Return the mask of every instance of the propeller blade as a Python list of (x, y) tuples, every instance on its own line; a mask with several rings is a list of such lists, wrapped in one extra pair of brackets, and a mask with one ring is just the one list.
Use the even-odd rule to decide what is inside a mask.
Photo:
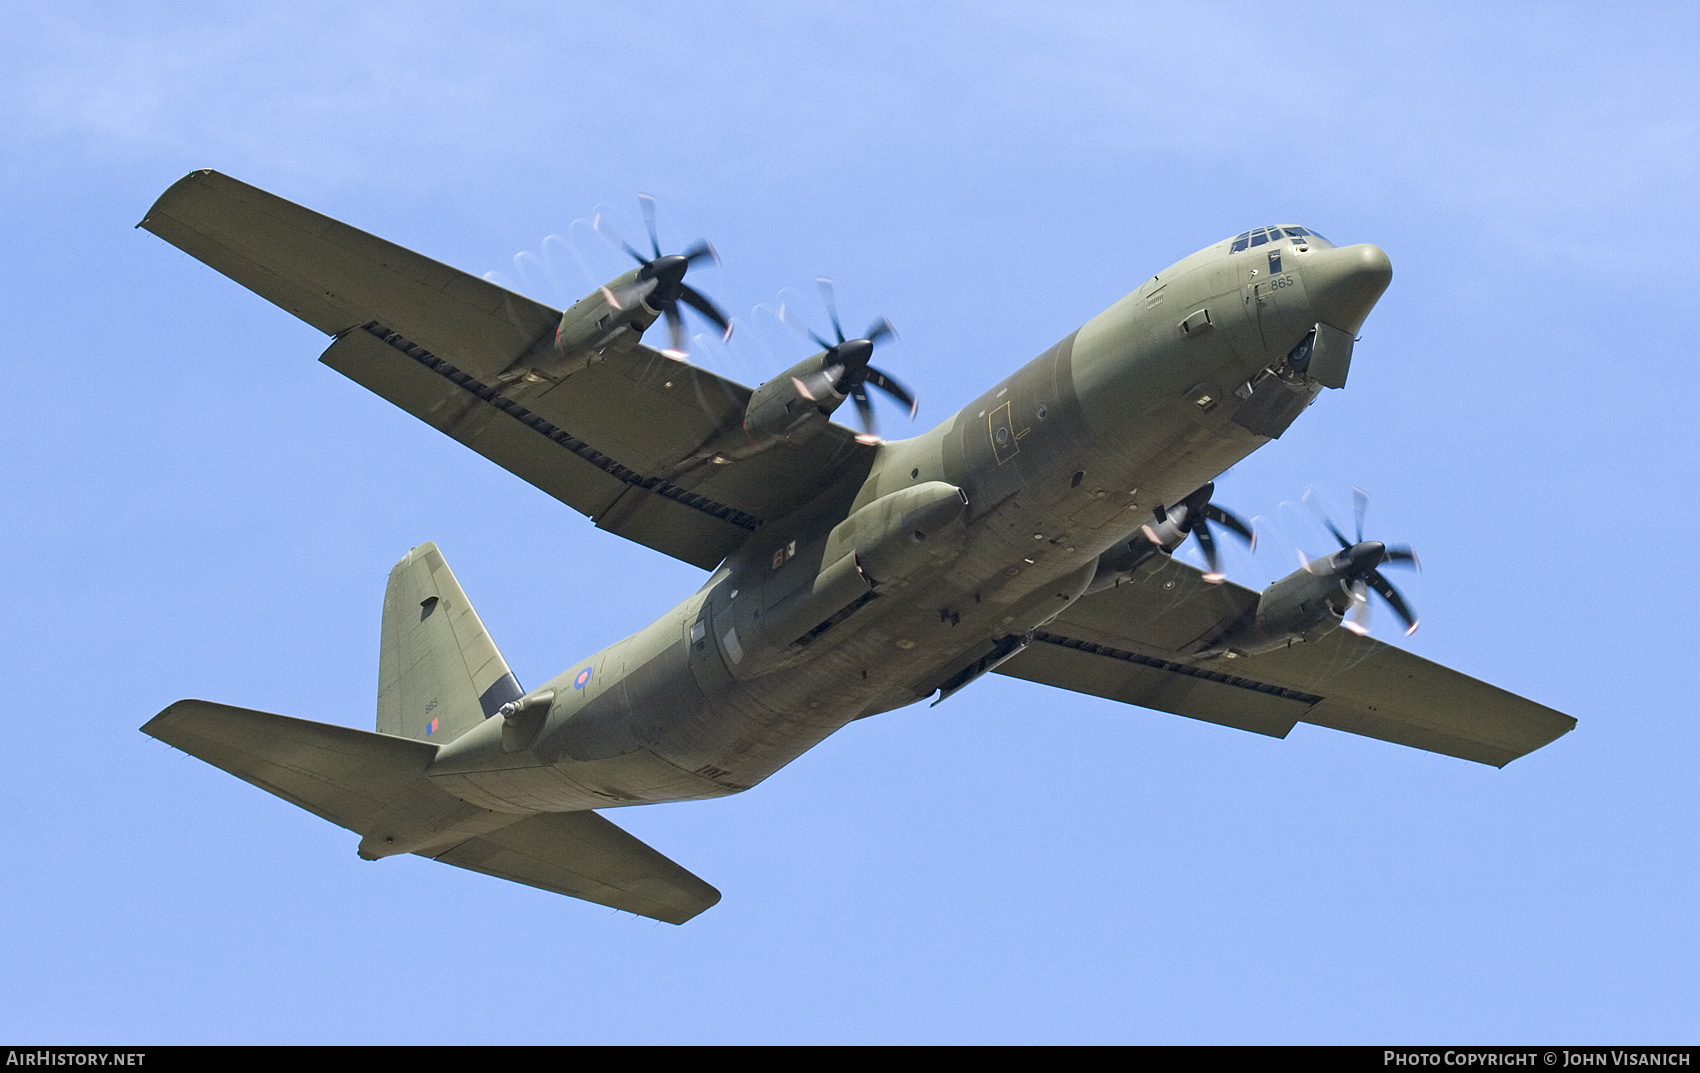
[(1342, 549), (1351, 547), (1354, 542), (1348, 541), (1316, 503), (1312, 491), (1307, 490), (1302, 497), (1306, 504), (1321, 522), (1335, 538)]
[(639, 193), (640, 209), (643, 215), (654, 253), (653, 259), (659, 259), (662, 255), (658, 237), (655, 219), (655, 199), (651, 194)]
[(832, 282), (828, 277), (817, 277), (817, 284), (839, 343), (843, 343), (846, 339), (841, 326), (836, 305)]
[(888, 319), (882, 318), (872, 324), (864, 338), (874, 344), (886, 337), (890, 337), (893, 341), (897, 341), (898, 337), (895, 328)]
[(900, 403), (909, 406), (911, 420), (915, 417), (918, 410), (918, 402), (912, 394), (893, 378), (870, 366), (866, 369), (865, 382), (878, 388)]
[(789, 309), (786, 305), (781, 304), (778, 311), (781, 321), (793, 330), (813, 341), (824, 350), (830, 350), (833, 345), (820, 337), (794, 314)]
[(686, 354), (684, 347), (684, 335), (682, 318), (676, 302), (669, 302), (664, 311), (668, 326), (672, 346), (668, 353), (669, 357), (683, 358)]
[(1204, 575), (1206, 581), (1219, 580), (1224, 576), (1220, 573), (1218, 553), (1214, 537), (1211, 532), (1209, 522), (1201, 516), (1192, 528), (1192, 534), (1197, 541), (1210, 570)]
[(597, 234), (610, 244), (621, 248), (630, 255), (640, 264), (648, 264), (650, 259), (645, 257), (622, 239), (602, 215), (598, 213), (593, 217), (592, 228)]
[(1393, 610), (1407, 624), (1406, 635), (1414, 634), (1418, 625), (1418, 621), (1397, 589), (1377, 571), (1372, 571), (1366, 579), (1371, 587), (1386, 601)]
[(695, 244), (682, 254), (688, 264), (693, 264), (702, 259), (707, 258), (718, 266), (721, 262), (716, 249), (708, 242), (704, 240)]
[(872, 404), (863, 385), (858, 384), (851, 393), (859, 414), (863, 428), (870, 437), (876, 435), (875, 417)]
[(1227, 510), (1213, 503), (1206, 506), (1203, 515), (1205, 519), (1222, 525), (1242, 538), (1253, 551), (1256, 547), (1256, 538), (1255, 531), (1243, 521)]
[(1367, 588), (1363, 581), (1357, 580), (1350, 583), (1348, 591), (1353, 602), (1342, 622), (1347, 629), (1362, 636), (1369, 635), (1370, 607)]
[(1323, 519), (1325, 525), (1330, 532), (1336, 539), (1343, 550), (1352, 546), (1352, 542), (1348, 541), (1338, 529), (1333, 524), (1329, 519)]
[(687, 285), (681, 283), (678, 288), (679, 292), (679, 299), (697, 311), (723, 331), (723, 340), (729, 340), (732, 334), (732, 325), (720, 309), (699, 292)]
[(1368, 495), (1360, 488), (1353, 488), (1354, 513), (1356, 527), (1357, 543), (1363, 542), (1364, 520), (1368, 503)]
[(1391, 546), (1386, 549), (1383, 558), (1383, 563), (1392, 563), (1409, 564), (1420, 571), (1420, 562), (1414, 550), (1408, 546)]

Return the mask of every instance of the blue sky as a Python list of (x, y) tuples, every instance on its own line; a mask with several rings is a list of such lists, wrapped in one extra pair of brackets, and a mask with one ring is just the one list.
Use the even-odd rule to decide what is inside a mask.
[[(6, 565), (0, 883), (0, 1035), (57, 1042), (1692, 1042), (1700, 1023), (1696, 705), (1690, 680), (1696, 524), (1691, 266), (1700, 182), (1700, 35), (1690, 8), (1302, 5), (680, 4), (454, 5), (11, 5), (0, 51), (0, 345), (10, 388), (0, 424), (0, 552)], [(1230, 576), (1260, 586), (1330, 541), (1293, 503), (1310, 486), (1344, 518), (1353, 485), (1371, 493), (1370, 536), (1416, 545), (1426, 569), (1402, 587), (1424, 617), (1411, 649), (1578, 716), (1578, 731), (1501, 771), (1303, 725), (1283, 742), (1008, 680), (853, 725), (746, 795), (709, 803), (620, 811), (617, 821), (720, 887), (723, 903), (678, 929), (420, 860), (357, 861), (353, 836), (136, 732), (155, 711), (186, 695), (368, 728), (373, 722), (379, 606), (387, 568), (414, 543), (437, 540), (523, 683), (532, 684), (651, 619), (700, 582), (699, 571), (621, 541), (315, 362), (324, 337), (132, 225), (168, 184), (210, 166), (475, 273), (497, 272), (544, 300), (570, 300), (622, 265), (584, 226), (599, 208), (637, 237), (636, 192), (656, 194), (664, 244), (712, 238), (725, 260), (699, 284), (742, 322), (729, 348), (703, 347), (704, 364), (754, 383), (807, 351), (760, 309), (788, 296), (819, 324), (813, 277), (833, 276), (847, 323), (890, 316), (903, 336), (880, 360), (919, 392), (924, 429), (1171, 262), (1226, 235), (1280, 220), (1388, 250), (1395, 281), (1366, 325), (1349, 385), (1219, 482), (1218, 501), (1268, 521), (1256, 556), (1230, 551)], [(529, 250), (558, 278), (515, 264)]]

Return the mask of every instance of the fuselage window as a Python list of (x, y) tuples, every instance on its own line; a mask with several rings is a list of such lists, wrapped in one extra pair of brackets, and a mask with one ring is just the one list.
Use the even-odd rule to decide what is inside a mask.
[(1273, 250), (1268, 253), (1269, 267), (1269, 271), (1271, 275), (1282, 273), (1282, 257), (1279, 250)]

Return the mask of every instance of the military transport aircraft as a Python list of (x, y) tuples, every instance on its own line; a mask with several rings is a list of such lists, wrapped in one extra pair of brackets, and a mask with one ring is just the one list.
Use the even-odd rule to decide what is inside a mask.
[[(1412, 628), (1416, 618), (1380, 569), (1414, 562), (1411, 551), (1372, 541), (1331, 528), (1341, 548), (1257, 593), (1220, 577), (1211, 525), (1250, 535), (1210, 499), (1213, 478), (1287, 428), (1323, 389), (1345, 386), (1358, 330), (1392, 278), (1388, 257), (1374, 245), (1336, 246), (1303, 226), (1266, 226), (1211, 245), (1165, 269), (927, 433), (891, 443), (873, 437), (870, 386), (913, 408), (909, 392), (869, 362), (890, 327), (881, 322), (857, 339), (815, 337), (821, 350), (753, 390), (681, 359), (682, 306), (726, 331), (731, 322), (684, 278), (709, 247), (666, 256), (655, 237), (634, 268), (561, 312), (212, 171), (196, 171), (166, 190), (140, 225), (335, 338), (320, 360), (618, 534), (711, 572), (699, 589), (654, 623), (526, 691), (515, 679), (435, 544), (416, 546), (393, 568), (384, 597), (376, 733), (193, 699), (171, 704), (143, 731), (359, 834), (362, 858), (410, 853), (678, 924), (718, 902), (718, 891), (597, 813), (609, 807), (718, 797), (749, 789), (850, 721), (959, 691), (989, 671), (1280, 738), (1301, 720), (1500, 767), (1569, 731), (1575, 719), (1363, 635), (1361, 613), (1372, 589)], [(1208, 573), (1171, 556), (1190, 535), (1201, 541)], [(673, 345), (660, 352), (639, 343), (644, 330), (665, 317)], [(855, 398), (864, 432), (828, 420), (847, 398)]]

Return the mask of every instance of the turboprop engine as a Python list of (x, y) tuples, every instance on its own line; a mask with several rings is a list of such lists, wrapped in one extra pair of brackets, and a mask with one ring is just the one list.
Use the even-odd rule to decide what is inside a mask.
[(884, 318), (874, 321), (861, 337), (847, 340), (838, 315), (831, 281), (823, 277), (817, 280), (837, 342), (827, 341), (781, 305), (780, 317), (788, 325), (824, 349), (758, 387), (747, 408), (744, 426), (752, 445), (762, 450), (783, 440), (798, 444), (813, 436), (845, 399), (854, 399), (864, 432), (856, 438), (866, 443), (878, 443), (869, 385), (908, 408), (913, 419), (917, 404), (914, 396), (891, 376), (868, 364), (877, 345), (884, 339), (897, 337), (893, 326)]
[(1323, 522), (1342, 547), (1336, 553), (1310, 562), (1264, 589), (1253, 612), (1206, 645), (1200, 656), (1251, 656), (1313, 639), (1341, 626), (1360, 634), (1368, 633), (1368, 594), (1372, 590), (1384, 600), (1405, 625), (1407, 635), (1414, 633), (1419, 622), (1401, 594), (1380, 572), (1383, 565), (1419, 565), (1413, 549), (1362, 539), (1362, 521), (1367, 499), (1361, 491), (1356, 493), (1357, 541), (1350, 541), (1324, 516)]
[(1222, 581), (1218, 548), (1211, 526), (1219, 525), (1233, 533), (1253, 550), (1256, 546), (1256, 537), (1251, 527), (1235, 515), (1211, 502), (1215, 485), (1210, 481), (1171, 507), (1157, 507), (1149, 521), (1126, 542), (1104, 553), (1087, 591), (1094, 592), (1118, 584), (1140, 572), (1158, 568), (1190, 536), (1196, 539), (1209, 567), (1204, 579), (1213, 583)]
[(611, 243), (624, 249), (639, 265), (576, 302), (563, 313), (552, 339), (542, 340), (498, 374), (502, 382), (558, 380), (599, 359), (607, 350), (628, 351), (658, 318), (667, 318), (671, 345), (661, 353), (677, 360), (685, 360), (683, 320), (680, 305), (688, 306), (722, 330), (724, 339), (732, 334), (731, 322), (712, 301), (682, 281), (692, 264), (705, 259), (719, 263), (712, 245), (701, 240), (680, 254), (662, 255), (655, 225), (653, 197), (640, 194), (640, 203), (654, 254), (647, 257), (617, 237), (599, 214), (593, 223), (594, 229)]
[[(1341, 626), (1354, 603), (1347, 571), (1334, 569), (1332, 561), (1336, 556), (1300, 569), (1275, 582), (1263, 591), (1252, 614), (1235, 625), (1200, 652), (1202, 656), (1253, 656), (1318, 638)], [(1320, 566), (1321, 570), (1313, 573), (1312, 566)]]
[(563, 314), (552, 338), (543, 340), (503, 370), (498, 378), (504, 382), (559, 380), (600, 359), (607, 350), (628, 351), (637, 345), (643, 333), (662, 315), (643, 300), (654, 288), (639, 278), (642, 270), (635, 268), (574, 303)]
[(746, 411), (744, 428), (753, 443), (765, 447), (781, 442), (802, 443), (811, 438), (826, 425), (831, 415), (847, 397), (834, 389), (843, 368), (829, 362), (830, 352), (822, 352), (807, 358), (762, 384), (753, 393)]

